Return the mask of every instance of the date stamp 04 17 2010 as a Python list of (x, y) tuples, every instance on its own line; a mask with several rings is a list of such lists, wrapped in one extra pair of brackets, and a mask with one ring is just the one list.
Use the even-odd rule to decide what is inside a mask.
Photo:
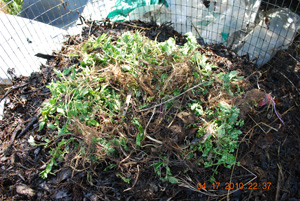
[[(237, 183), (231, 182), (226, 182), (225, 185), (220, 183), (221, 182), (215, 182), (208, 186), (208, 188), (210, 188), (213, 190), (228, 190), (243, 189), (254, 190), (258, 190), (262, 189), (263, 190), (267, 190), (270, 188), (271, 184), (271, 182), (264, 182), (260, 183), (254, 182), (250, 182), (245, 185), (241, 182), (235, 182)], [(206, 184), (205, 182), (203, 183), (198, 182), (197, 185), (197, 189), (207, 189), (207, 185)]]

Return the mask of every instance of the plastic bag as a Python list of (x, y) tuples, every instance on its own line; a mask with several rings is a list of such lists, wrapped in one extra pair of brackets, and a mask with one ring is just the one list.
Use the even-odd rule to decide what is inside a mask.
[(166, 23), (171, 21), (171, 13), (169, 9), (162, 4), (160, 5), (153, 5), (145, 6), (137, 8), (130, 13), (126, 20), (130, 21), (133, 20), (138, 20), (143, 19), (143, 21), (148, 22), (154, 21), (155, 22), (159, 24)]
[(174, 26), (174, 29), (179, 32), (185, 34), (183, 33), (191, 32), (195, 35), (197, 34), (196, 30), (192, 27), (194, 26), (192, 25), (197, 26), (198, 30), (200, 26), (207, 26), (214, 18), (211, 12), (206, 7), (203, 3), (202, 1), (196, 0), (168, 0), (169, 10), (170, 8), (171, 14), (171, 20)]
[(250, 0), (251, 1), (241, 0), (218, 0), (215, 4), (215, 6), (211, 6), (212, 11), (213, 9), (214, 20), (207, 26), (201, 32), (201, 36), (205, 41), (207, 43), (225, 43), (225, 46), (229, 35), (237, 31), (253, 25), (257, 14), (257, 12), (261, 2), (260, 0), (256, 1)]
[(117, 21), (121, 21), (125, 20), (129, 13), (135, 9), (140, 7), (145, 6), (154, 5), (163, 4), (167, 7), (169, 6), (165, 0), (116, 0), (115, 5), (115, 9), (108, 14), (107, 17), (111, 19), (111, 21), (115, 22)]
[(275, 55), (278, 50), (285, 49), (292, 43), (296, 33), (299, 28), (300, 22), (300, 17), (296, 14), (290, 11), (289, 9), (282, 8), (269, 11), (268, 13), (259, 23), (254, 29), (247, 34), (244, 38), (240, 39), (240, 42), (232, 47), (240, 56), (248, 54), (250, 59), (250, 60), (254, 60), (259, 67), (267, 62)]

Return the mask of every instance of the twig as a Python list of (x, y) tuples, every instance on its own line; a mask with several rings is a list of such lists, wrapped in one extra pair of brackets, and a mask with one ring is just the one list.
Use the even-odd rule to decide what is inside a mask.
[(144, 136), (147, 136), (147, 129), (155, 113), (156, 109), (156, 106), (153, 110), (152, 114), (144, 130)]
[[(173, 123), (177, 116), (179, 111), (179, 109), (178, 107), (174, 117), (170, 123), (167, 127), (167, 128), (171, 128), (170, 127)], [(183, 97), (181, 101), (181, 105), (182, 104), (184, 97)]]
[(124, 118), (126, 115), (130, 102), (132, 94), (132, 88), (128, 93), (126, 97), (126, 99), (123, 110), (122, 117)]
[[(280, 115), (283, 116), (295, 107), (296, 106), (293, 106), (287, 110), (283, 113)], [(271, 123), (271, 124), (275, 122), (277, 119), (276, 119), (272, 122)], [(275, 103), (275, 102), (274, 101), (274, 103)], [(273, 104), (273, 103), (272, 102), (272, 104)], [(274, 129), (274, 128), (273, 127), (273, 129)], [(268, 133), (268, 132), (267, 131), (267, 133)]]
[[(147, 135), (146, 138), (148, 138), (148, 139), (153, 141), (159, 144), (163, 144), (164, 143), (151, 137)], [(144, 146), (143, 145), (143, 147), (144, 147)]]
[[(5, 155), (11, 151), (8, 150), (11, 150), (13, 143), (15, 139), (16, 135), (21, 129), (20, 123), (14, 130), (11, 136), (10, 142), (9, 143), (7, 147), (4, 151), (0, 151), (0, 154), (5, 153)], [(12, 154), (7, 154), (10, 155)]]
[(29, 84), (26, 84), (28, 83), (22, 85), (16, 86), (12, 86), (0, 99), (0, 101), (1, 103), (3, 99), (13, 91), (23, 87)]
[(123, 192), (131, 190), (136, 184), (139, 177), (140, 170), (139, 169), (139, 165), (137, 165), (137, 171), (138, 169), (137, 176), (134, 183), (132, 187), (125, 189)]
[(267, 134), (261, 126), (248, 114), (248, 115), (252, 120), (252, 122), (253, 120), (256, 125), (257, 126), (266, 134)]
[(249, 81), (249, 78), (256, 74), (257, 73), (260, 75), (258, 77), (257, 75), (255, 76), (256, 78), (256, 83), (259, 90), (260, 88), (259, 83), (258, 83), (260, 76), (261, 78), (261, 73), (258, 71), (256, 71), (254, 72), (245, 78), (245, 79)]
[(290, 54), (287, 54), (291, 57), (292, 57), (293, 60), (297, 62), (298, 66), (300, 64), (298, 60)]
[(248, 201), (249, 201), (251, 196), (253, 192), (253, 188), (250, 192), (248, 197)]
[(297, 88), (289, 78), (281, 72), (278, 72), (284, 77), (291, 83), (298, 93), (300, 96), (300, 93), (298, 89)]
[(204, 188), (199, 189), (194, 187), (198, 185), (194, 183), (190, 177), (186, 176), (186, 180), (182, 178), (180, 178), (179, 177), (178, 182), (179, 180), (178, 185), (189, 189), (190, 190), (197, 192), (199, 192), (205, 195), (212, 196), (217, 196), (217, 194), (215, 194), (211, 193)]
[(156, 35), (155, 40), (156, 42), (159, 35), (160, 35), (161, 31)]
[(37, 114), (39, 115), (34, 116), (30, 122), (27, 127), (26, 126), (24, 130), (22, 130), (22, 132), (16, 137), (19, 138), (25, 134), (30, 128), (38, 119), (41, 114)]
[(252, 172), (246, 168), (242, 165), (239, 166), (241, 167), (247, 171), (255, 177), (250, 180), (245, 184), (243, 185), (245, 186), (249, 184), (250, 182), (254, 181), (257, 177), (257, 175), (256, 175)]
[[(244, 186), (248, 185), (248, 184), (253, 181), (258, 177), (256, 175), (246, 168), (244, 166), (240, 165), (240, 166), (250, 173), (250, 174), (254, 176), (253, 178), (246, 183), (242, 185)], [(237, 189), (233, 191), (231, 191), (231, 192), (230, 195), (231, 194), (241, 189)], [(227, 194), (226, 196), (229, 201), (229, 194)]]
[(94, 21), (91, 22), (93, 23), (91, 23), (88, 35), (88, 38), (90, 36), (92, 28)]
[[(260, 124), (262, 124), (268, 127), (269, 127), (269, 129), (266, 133), (268, 134), (270, 131), (270, 130), (274, 130), (274, 131), (278, 132), (278, 129), (275, 128), (263, 122), (260, 122)], [(276, 120), (275, 119), (275, 121), (276, 121)], [(272, 123), (273, 123), (273, 122), (272, 121)]]
[(128, 156), (121, 161), (120, 162), (118, 166), (120, 167), (120, 165), (130, 158), (131, 154), (131, 152)]
[(175, 96), (168, 100), (161, 103), (145, 109), (140, 110), (137, 112), (141, 112), (149, 110), (162, 105), (171, 101), (177, 98), (190, 91), (193, 90), (193, 89), (198, 87), (204, 84), (208, 84), (210, 82), (203, 82), (205, 83), (200, 83), (187, 90), (176, 96)]
[(153, 28), (147, 28), (134, 25), (129, 24), (122, 22), (118, 23), (121, 24), (122, 24), (126, 26), (135, 28), (140, 29), (141, 29), (144, 30), (142, 29), (150, 30)]
[(282, 112), (282, 117), (284, 115), (294, 108), (296, 106), (293, 106), (287, 110), (283, 113)]
[[(234, 164), (231, 172), (230, 180), (229, 184), (230, 183), (232, 182), (232, 178), (233, 174), (236, 164)], [(229, 187), (227, 194), (227, 200), (230, 200), (229, 196), (232, 192), (233, 193), (240, 189), (237, 189), (235, 190), (230, 193), (230, 189)], [(249, 131), (255, 127), (255, 126), (251, 128), (242, 139), (239, 144), (240, 147), (240, 144), (244, 141), (245, 137), (249, 134)], [(255, 176), (255, 178), (252, 180), (256, 179), (256, 176), (255, 174), (249, 171), (249, 170), (242, 166), (245, 169), (251, 174)], [(238, 156), (239, 150), (239, 147), (236, 152), (235, 158), (239, 157)], [(253, 118), (249, 115), (250, 118), (254, 121), (257, 126), (258, 126), (260, 125), (256, 123)], [(249, 182), (244, 185), (246, 185), (252, 181), (251, 179)], [(276, 130), (275, 128), (272, 129)], [(261, 126), (260, 128), (262, 129)], [(247, 154), (250, 152), (246, 153)]]
[(279, 197), (280, 189), (281, 180), (281, 176), (282, 172), (280, 171), (282, 171), (280, 166), (281, 165), (277, 164), (278, 168), (278, 177), (276, 191), (275, 197), (275, 201), (278, 201)]
[[(234, 164), (231, 171), (230, 179), (229, 184), (231, 184), (232, 180), (233, 174), (235, 167), (236, 164)], [(228, 188), (227, 194), (226, 198), (227, 196), (227, 201), (230, 201), (230, 197), (228, 196), (232, 193), (230, 193), (231, 188)], [(236, 159), (238, 154), (239, 149), (238, 149), (236, 153)]]
[(199, 33), (197, 28), (194, 26), (193, 22), (191, 22), (193, 27), (197, 33), (200, 39), (201, 36), (200, 33)]

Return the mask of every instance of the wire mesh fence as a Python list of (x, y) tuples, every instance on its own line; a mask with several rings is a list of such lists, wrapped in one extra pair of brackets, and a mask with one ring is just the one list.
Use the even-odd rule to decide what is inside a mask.
[(41, 64), (46, 62), (47, 55), (51, 55), (52, 51), (60, 49), (67, 35), (80, 34), (85, 19), (92, 20), (102, 20), (109, 17), (112, 22), (117, 21), (131, 20), (154, 21), (161, 24), (171, 22), (175, 30), (181, 33), (191, 32), (198, 37), (202, 38), (206, 44), (221, 43), (234, 50), (241, 56), (248, 54), (250, 59), (261, 65), (269, 61), (279, 49), (287, 48), (292, 42), (297, 32), (299, 25), (299, 4), (299, 0), (287, 0), (283, 1), (275, 0), (171, 0), (153, 0), (149, 1), (137, 0), (133, 1), (119, 0), (115, 1), (111, 0), (51, 0), (2, 0), (0, 6), (0, 84), (9, 84), (13, 75), (22, 75), (27, 76), (34, 71), (38, 71)]

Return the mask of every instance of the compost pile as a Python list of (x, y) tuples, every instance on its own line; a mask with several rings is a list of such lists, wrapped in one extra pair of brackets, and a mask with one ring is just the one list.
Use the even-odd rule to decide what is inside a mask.
[[(298, 186), (300, 185), (299, 141), (299, 73), (294, 60), (286, 55), (294, 55), (298, 46), (295, 42), (292, 48), (276, 55), (283, 63), (275, 62), (259, 69), (245, 58), (241, 58), (221, 45), (201, 46), (193, 36), (180, 34), (173, 30), (169, 24), (159, 25), (137, 21), (111, 24), (109, 21), (89, 22), (80, 35), (69, 37), (60, 52), (55, 52), (49, 59), (47, 65), (41, 67), (41, 73), (34, 73), (29, 77), (14, 78), (14, 86), (9, 89), (2, 98), (6, 98), (4, 118), (1, 122), (0, 171), (1, 199), (6, 200), (84, 200), (218, 200), (227, 196), (234, 200), (295, 200), (300, 197)], [(290, 68), (284, 65), (295, 66)]]

